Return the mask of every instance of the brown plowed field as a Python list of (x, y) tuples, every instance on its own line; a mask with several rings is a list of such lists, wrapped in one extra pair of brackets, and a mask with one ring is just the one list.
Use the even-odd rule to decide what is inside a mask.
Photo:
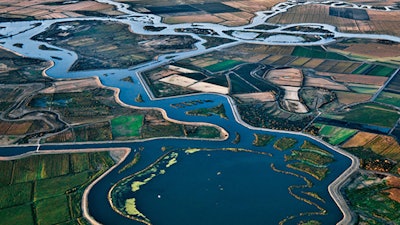
[[(84, 15), (78, 13), (81, 11), (86, 11), (97, 12), (102, 13), (106, 15), (121, 15), (121, 13), (115, 10), (113, 6), (108, 4), (102, 3), (97, 2), (93, 0), (78, 1), (75, 3), (67, 4), (63, 4), (58, 0), (37, 1), (27, 0), (0, 0), (0, 5), (4, 7), (0, 9), (0, 11), (3, 15), (2, 16), (6, 18), (26, 18), (30, 16), (36, 19), (54, 19), (58, 18), (79, 17), (83, 17)], [(57, 1), (60, 5), (46, 5), (42, 3), (56, 3)]]
[(310, 4), (308, 5), (303, 5), (291, 8), (285, 13), (281, 13), (271, 18), (266, 22), (282, 24), (305, 23), (323, 23), (330, 24), (337, 27), (339, 31), (346, 32), (369, 33), (389, 34), (399, 36), (400, 34), (400, 24), (399, 20), (400, 16), (400, 11), (389, 11), (367, 10), (370, 19), (369, 21), (348, 19), (329, 15), (329, 6), (325, 5)]
[(336, 93), (335, 91), (338, 101), (342, 104), (346, 104), (346, 105), (354, 103), (363, 102), (365, 102), (369, 100), (372, 96), (373, 95), (367, 94), (362, 94), (351, 92), (347, 92), (337, 91)]
[(342, 84), (336, 83), (327, 79), (321, 78), (306, 77), (304, 82), (304, 86), (313, 87), (317, 87), (334, 90), (341, 90), (345, 91), (349, 89), (348, 88)]

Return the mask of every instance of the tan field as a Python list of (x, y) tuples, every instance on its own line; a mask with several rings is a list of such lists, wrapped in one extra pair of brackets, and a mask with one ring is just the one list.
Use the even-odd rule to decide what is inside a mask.
[(0, 10), (0, 14), (1, 13), (5, 15), (1, 15), (7, 18), (25, 18), (30, 16), (36, 19), (55, 19), (59, 18), (80, 17), (84, 17), (84, 15), (80, 14), (79, 11), (85, 11), (98, 12), (107, 15), (121, 15), (121, 13), (115, 10), (113, 6), (104, 3), (100, 3), (93, 0), (87, 0), (69, 4), (51, 5), (45, 5), (42, 3), (52, 3), (61, 2), (58, 0), (35, 1), (27, 0), (0, 0), (0, 5), (3, 6)]
[(229, 93), (229, 89), (226, 87), (221, 86), (213, 84), (212, 84), (205, 82), (199, 82), (189, 86), (188, 88), (199, 91), (204, 92), (214, 93), (227, 94)]
[(382, 1), (370, 0), (347, 0), (346, 2), (362, 5), (380, 6), (390, 6), (394, 5), (399, 2), (396, 0), (386, 0)]
[(329, 89), (334, 90), (340, 90), (345, 91), (349, 89), (347, 87), (343, 85), (327, 79), (322, 78), (306, 77), (305, 79), (304, 86), (313, 87), (317, 87)]
[(286, 69), (272, 70), (267, 74), (265, 78), (271, 82), (278, 85), (283, 86), (288, 86), (299, 87), (302, 85), (303, 79), (303, 75), (301, 71), (299, 69), (289, 68), (290, 69)]
[(202, 15), (198, 15), (194, 16), (192, 15), (176, 16), (168, 16), (163, 19), (163, 23), (164, 22), (168, 24), (190, 23), (221, 23), (227, 21), (219, 17), (209, 14), (204, 14)]
[(370, 142), (372, 140), (377, 136), (379, 135), (371, 133), (365, 132), (358, 132), (357, 134), (350, 139), (345, 143), (344, 142), (343, 147), (356, 147), (363, 146)]
[(254, 101), (254, 100), (263, 102), (274, 101), (276, 100), (275, 95), (271, 92), (260, 92), (256, 93), (240, 94), (233, 95), (243, 101), (247, 102), (250, 101)]
[(361, 102), (365, 102), (369, 100), (372, 96), (373, 95), (367, 94), (361, 94), (352, 92), (336, 91), (336, 96), (339, 102), (339, 103), (347, 105), (349, 104)]
[(339, 31), (346, 32), (369, 33), (389, 34), (399, 36), (400, 34), (400, 23), (397, 21), (400, 15), (400, 11), (388, 11), (366, 10), (370, 18), (370, 21), (362, 20), (356, 20), (338, 17), (329, 15), (329, 6), (323, 5), (309, 4), (311, 5), (304, 5), (291, 8), (285, 13), (276, 15), (266, 22), (282, 24), (303, 23), (323, 23), (330, 24), (337, 27)]
[(160, 81), (171, 84), (177, 85), (183, 87), (187, 87), (197, 82), (197, 80), (196, 80), (182, 76), (174, 74), (175, 75), (173, 75), (160, 79)]
[(53, 86), (47, 88), (41, 91), (40, 93), (50, 94), (58, 92), (78, 92), (83, 91), (89, 88), (101, 87), (100, 86), (98, 79), (94, 78), (86, 78), (88, 79), (76, 80), (70, 80), (54, 82)]

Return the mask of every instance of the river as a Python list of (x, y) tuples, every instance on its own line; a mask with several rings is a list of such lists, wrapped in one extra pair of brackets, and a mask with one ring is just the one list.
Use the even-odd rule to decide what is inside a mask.
[[(315, 207), (298, 200), (289, 195), (287, 188), (292, 185), (301, 185), (305, 182), (297, 177), (274, 172), (270, 167), (271, 162), (281, 170), (287, 170), (283, 155), (288, 153), (275, 150), (270, 144), (265, 147), (256, 147), (251, 144), (254, 138), (253, 133), (262, 133), (275, 136), (275, 140), (281, 137), (291, 137), (297, 139), (299, 145), (306, 139), (330, 151), (334, 155), (335, 161), (329, 165), (330, 172), (324, 180), (320, 181), (313, 180), (314, 186), (306, 191), (316, 192), (327, 201), (319, 204), (329, 212), (323, 216), (301, 216), (289, 222), (293, 223), (308, 219), (318, 219), (326, 224), (334, 224), (342, 219), (344, 209), (337, 206), (328, 191), (328, 186), (350, 167), (357, 167), (355, 160), (341, 154), (334, 149), (316, 139), (300, 133), (270, 130), (251, 127), (241, 121), (233, 101), (229, 96), (214, 94), (198, 94), (159, 99), (154, 98), (140, 77), (141, 72), (166, 64), (172, 59), (176, 61), (182, 59), (242, 43), (314, 45), (328, 43), (339, 37), (370, 38), (386, 39), (400, 42), (400, 38), (386, 35), (352, 34), (337, 32), (334, 27), (324, 24), (295, 24), (299, 25), (317, 25), (332, 33), (334, 37), (313, 42), (289, 43), (293, 36), (286, 40), (246, 40), (227, 35), (224, 31), (232, 30), (244, 32), (246, 28), (250, 28), (263, 23), (267, 18), (302, 3), (280, 3), (270, 11), (259, 12), (249, 25), (234, 28), (213, 24), (181, 24), (171, 25), (163, 24), (158, 16), (130, 12), (124, 4), (106, 0), (99, 1), (115, 5), (128, 16), (116, 18), (77, 18), (24, 22), (1, 23), (0, 34), (5, 35), (0, 40), (2, 46), (24, 56), (54, 61), (54, 66), (45, 72), (49, 76), (58, 79), (71, 79), (97, 76), (104, 86), (120, 89), (119, 99), (125, 104), (145, 108), (162, 108), (170, 118), (181, 121), (192, 122), (203, 122), (218, 125), (231, 134), (227, 140), (196, 140), (173, 138), (164, 138), (131, 142), (83, 143), (53, 145), (49, 144), (41, 145), (40, 150), (74, 149), (118, 147), (128, 147), (133, 149), (127, 160), (96, 184), (89, 193), (89, 212), (94, 219), (103, 224), (138, 224), (133, 220), (127, 219), (114, 211), (106, 198), (112, 185), (127, 176), (143, 169), (163, 155), (162, 146), (167, 146), (178, 151), (183, 148), (191, 147), (212, 149), (241, 148), (271, 153), (272, 157), (261, 156), (256, 154), (219, 151), (197, 153), (188, 157), (183, 153), (178, 163), (167, 170), (167, 179), (156, 179), (136, 195), (140, 208), (156, 221), (155, 224), (170, 224), (162, 222), (181, 218), (181, 224), (187, 224), (192, 219), (204, 214), (210, 220), (196, 224), (212, 224), (212, 221), (230, 221), (229, 224), (242, 224), (249, 222), (256, 224), (277, 223), (286, 217), (304, 212), (317, 211)], [(45, 44), (60, 51), (39, 50), (39, 46), (44, 43), (29, 39), (33, 36), (40, 33), (54, 23), (78, 20), (111, 20), (129, 24), (132, 30), (140, 34), (165, 35), (184, 35), (176, 32), (174, 28), (197, 28), (206, 27), (214, 30), (219, 36), (232, 39), (236, 42), (208, 49), (203, 46), (204, 40), (196, 34), (187, 34), (199, 40), (195, 49), (191, 51), (160, 56), (158, 61), (153, 61), (126, 69), (116, 69), (70, 72), (69, 68), (78, 57), (74, 52)], [(207, 198), (206, 193), (199, 191), (220, 184), (214, 183), (209, 186), (205, 183), (195, 186), (196, 182), (220, 170), (222, 174), (226, 173), (230, 177), (225, 179), (224, 193), (229, 204), (207, 207), (213, 200), (204, 202), (204, 207), (183, 205), (189, 197), (194, 202)], [(185, 111), (199, 108), (216, 106), (222, 103), (225, 107), (228, 120), (216, 116), (206, 117), (185, 115)], [(13, 156), (36, 150), (36, 146), (15, 146), (0, 148), (0, 156)], [(135, 150), (144, 147), (139, 163), (123, 173), (116, 172), (132, 160)], [(213, 100), (183, 108), (175, 108), (170, 105), (193, 100)], [(299, 35), (295, 32), (283, 31), (287, 27), (296, 25), (286, 25), (264, 32)], [(166, 26), (160, 33), (143, 30), (144, 25)], [(237, 144), (232, 144), (236, 131), (240, 136), (241, 141)], [(139, 94), (143, 95), (144, 103), (138, 103), (133, 100)], [(238, 204), (233, 207), (236, 216), (229, 214), (229, 208), (234, 202)], [(239, 211), (245, 206), (248, 211), (239, 218)], [(133, 77), (133, 83), (120, 80), (128, 76)], [(158, 191), (166, 198), (153, 198)], [(183, 176), (176, 176), (182, 171), (193, 171)], [(217, 191), (209, 195), (217, 198), (221, 193)], [(21, 48), (14, 45), (18, 43), (24, 43)], [(312, 180), (310, 176), (301, 174)], [(226, 215), (217, 219), (218, 215)], [(236, 173), (237, 179), (232, 175)]]

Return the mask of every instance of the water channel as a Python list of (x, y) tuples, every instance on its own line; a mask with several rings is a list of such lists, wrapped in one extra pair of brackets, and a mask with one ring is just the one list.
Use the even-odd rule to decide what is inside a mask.
[[(27, 22), (3, 23), (0, 33), (7, 37), (0, 40), (2, 46), (25, 56), (54, 61), (54, 66), (46, 71), (48, 76), (58, 79), (71, 79), (98, 76), (104, 86), (120, 89), (119, 99), (126, 104), (146, 108), (162, 108), (171, 119), (190, 122), (204, 122), (217, 125), (226, 130), (231, 135), (225, 140), (199, 140), (172, 138), (162, 138), (143, 141), (52, 145), (42, 145), (39, 150), (75, 149), (121, 147), (130, 147), (132, 152), (122, 164), (98, 182), (89, 193), (89, 213), (97, 222), (104, 224), (142, 224), (122, 216), (112, 209), (107, 198), (110, 188), (120, 180), (145, 168), (165, 154), (161, 149), (164, 145), (178, 153), (177, 163), (165, 169), (165, 173), (156, 177), (125, 198), (135, 197), (137, 206), (155, 225), (172, 224), (274, 224), (290, 216), (319, 211), (316, 207), (299, 200), (289, 194), (288, 188), (293, 185), (304, 185), (305, 181), (298, 177), (272, 171), (271, 163), (279, 169), (302, 175), (313, 182), (313, 188), (294, 189), (298, 195), (316, 202), (329, 213), (325, 215), (305, 215), (289, 220), (287, 224), (295, 224), (302, 220), (316, 219), (326, 224), (334, 224), (341, 220), (343, 215), (328, 191), (328, 186), (348, 168), (352, 162), (348, 157), (338, 153), (324, 144), (302, 134), (253, 128), (242, 122), (231, 99), (227, 96), (212, 94), (199, 94), (160, 99), (154, 99), (139, 76), (139, 72), (168, 63), (166, 56), (161, 57), (159, 61), (154, 61), (132, 68), (73, 72), (67, 71), (78, 56), (73, 52), (53, 46), (61, 51), (46, 51), (38, 49), (42, 42), (34, 41), (29, 38), (39, 33), (55, 22), (71, 21), (79, 19), (62, 19), (58, 20)], [(280, 152), (272, 147), (273, 141), (265, 147), (256, 147), (252, 145), (255, 133), (273, 135), (276, 140), (281, 137), (291, 137), (298, 140), (297, 149), (306, 139), (334, 154), (335, 161), (329, 165), (329, 174), (321, 182), (306, 174), (286, 168), (284, 157), (288, 152)], [(216, 106), (222, 103), (225, 107), (228, 120), (215, 116), (207, 117), (189, 116), (184, 113), (192, 109)], [(35, 150), (37, 146), (20, 146), (16, 147), (1, 147), (0, 156), (9, 156), (18, 155)], [(214, 50), (204, 48), (199, 41), (195, 50), (174, 55), (174, 59), (184, 58)], [(131, 161), (137, 149), (144, 149), (137, 165), (121, 173), (117, 171)], [(144, 23), (123, 18), (114, 20), (130, 24), (134, 31), (146, 34), (143, 28)], [(170, 105), (193, 100), (209, 100), (200, 105), (195, 105), (182, 108), (175, 108)], [(226, 148), (239, 148), (268, 153), (272, 156), (253, 153), (225, 151)], [(177, 34), (172, 30), (176, 27), (191, 27), (190, 23), (170, 26), (159, 34)], [(305, 196), (302, 191), (315, 192), (325, 200), (324, 202)], [(378, 35), (354, 35), (354, 37), (397, 39), (397, 37)], [(183, 149), (194, 148), (213, 149), (186, 155)], [(254, 20), (252, 26), (259, 24), (265, 19), (265, 15), (259, 14)], [(222, 37), (223, 26), (211, 25)], [(133, 100), (140, 93), (145, 101), (139, 104)], [(241, 141), (237, 144), (233, 144), (235, 133), (239, 133)], [(158, 17), (146, 15), (147, 19), (160, 23)], [(120, 80), (128, 76), (133, 77), (133, 83)], [(344, 34), (332, 30), (337, 37), (352, 35)], [(15, 47), (15, 43), (24, 43), (22, 48)], [(294, 5), (288, 5), (278, 10), (284, 10)], [(189, 34), (200, 40), (197, 35)], [(330, 29), (334, 29), (326, 25), (322, 25)], [(93, 19), (106, 20), (101, 18)]]

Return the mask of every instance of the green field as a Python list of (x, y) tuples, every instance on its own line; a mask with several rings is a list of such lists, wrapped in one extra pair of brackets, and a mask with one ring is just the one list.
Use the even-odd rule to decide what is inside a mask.
[(318, 46), (302, 47), (304, 46), (296, 46), (292, 53), (292, 56), (304, 57), (309, 58), (319, 58), (324, 59), (343, 60), (349, 60), (348, 58), (340, 54), (332, 52), (327, 52), (322, 48)]
[(400, 107), (400, 94), (390, 93), (392, 92), (388, 92), (382, 91), (376, 99), (375, 101), (383, 103), (392, 105), (398, 107)]
[(18, 206), (2, 209), (0, 211), (1, 224), (12, 225), (34, 225), (35, 223), (32, 213), (32, 210), (31, 205), (21, 205), (19, 206)]
[(129, 115), (125, 116), (121, 116), (111, 120), (112, 133), (114, 138), (125, 137), (136, 137), (140, 136), (140, 128), (142, 127), (144, 119), (144, 115)]
[(87, 185), (99, 176), (114, 164), (114, 162), (107, 151), (97, 153), (85, 153), (50, 155), (38, 155), (11, 161), (0, 161), (0, 168), (14, 168), (15, 172), (8, 176), (10, 169), (0, 170), (1, 177), (3, 177), (3, 181), (0, 185), (0, 190), (3, 196), (0, 200), (0, 217), (2, 218), (0, 224), (13, 224), (17, 225), (22, 224), (26, 225), (35, 224), (76, 224), (76, 221), (84, 221), (81, 214), (81, 202), (82, 194)]
[(378, 91), (379, 87), (365, 85), (361, 86), (354, 86), (350, 85), (350, 89), (355, 92), (357, 93), (364, 94), (374, 94)]
[(276, 149), (282, 151), (287, 150), (293, 147), (297, 142), (297, 140), (292, 138), (287, 138), (283, 137), (285, 138), (281, 138), (276, 141), (273, 146)]
[(220, 62), (206, 67), (203, 69), (209, 70), (211, 72), (217, 72), (227, 70), (232, 68), (238, 65), (242, 64), (242, 62), (234, 60), (227, 60)]
[(67, 198), (65, 195), (60, 195), (60, 196), (49, 198), (42, 200), (36, 202), (36, 208), (37, 220), (38, 224), (45, 225), (49, 225), (56, 224), (69, 221), (70, 217)]
[(353, 74), (363, 74), (364, 71), (372, 65), (369, 64), (363, 64), (360, 66), (351, 73)]
[(342, 120), (350, 122), (358, 123), (363, 124), (367, 124), (385, 127), (393, 127), (396, 123), (400, 116), (396, 110), (374, 103), (367, 103), (365, 104), (361, 104), (350, 108), (350, 110), (344, 113), (337, 114), (335, 115), (342, 116)]
[(337, 145), (344, 142), (346, 140), (352, 136), (356, 133), (357, 133), (357, 130), (344, 128), (335, 126), (320, 124), (313, 124), (320, 129), (319, 132), (319, 136), (321, 136), (329, 143), (333, 145)]
[(0, 208), (5, 208), (23, 204), (30, 201), (31, 200), (32, 184), (30, 183), (16, 183), (18, 184), (4, 186), (0, 188), (0, 192), (2, 197), (0, 199)]
[(381, 65), (372, 64), (368, 64), (364, 63), (352, 72), (352, 74), (359, 74), (377, 76), (382, 76), (386, 77), (392, 75), (395, 71), (395, 69), (387, 66)]
[(376, 65), (372, 70), (367, 73), (367, 75), (379, 76), (383, 76), (387, 77), (391, 75), (395, 72), (396, 69), (389, 67), (381, 65)]

